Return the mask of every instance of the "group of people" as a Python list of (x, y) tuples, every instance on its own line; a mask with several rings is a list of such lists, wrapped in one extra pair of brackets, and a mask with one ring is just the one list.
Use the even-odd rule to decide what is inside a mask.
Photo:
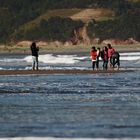
[[(107, 44), (107, 46), (103, 46), (105, 47), (101, 50), (100, 48), (95, 49), (97, 48), (93, 47), (92, 48), (90, 52), (90, 54), (92, 62), (92, 69), (95, 70), (95, 66), (98, 71), (99, 69), (99, 67), (100, 57), (103, 61), (103, 70), (107, 70), (108, 68), (108, 64), (110, 68), (115, 68), (116, 64), (118, 69), (119, 69), (120, 65), (120, 56), (118, 52), (116, 51), (115, 50), (111, 45), (112, 44)], [(38, 58), (39, 46), (38, 48), (35, 42), (33, 42), (30, 47), (32, 55), (32, 70), (38, 70)]]
[(109, 67), (114, 69), (116, 65), (119, 70), (120, 64), (120, 54), (116, 51), (115, 50), (111, 45), (112, 44), (107, 44), (107, 46), (104, 46), (103, 49), (92, 47), (91, 52), (90, 50), (90, 54), (92, 62), (92, 69), (95, 70), (95, 66), (98, 71), (99, 67), (99, 63), (100, 59), (99, 59), (100, 57), (103, 61), (103, 70), (107, 70), (108, 68)]

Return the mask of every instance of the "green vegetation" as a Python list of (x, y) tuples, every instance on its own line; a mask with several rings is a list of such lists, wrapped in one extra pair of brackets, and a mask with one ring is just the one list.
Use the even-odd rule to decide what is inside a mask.
[(140, 41), (140, 11), (138, 10), (134, 10), (136, 11), (129, 11), (125, 14), (124, 14), (118, 18), (114, 19), (116, 20), (111, 20), (100, 22), (94, 23), (90, 23), (88, 27), (88, 33), (91, 38), (95, 36), (101, 38), (103, 40), (107, 38), (112, 38), (123, 39), (127, 39), (133, 37), (135, 39)]
[(33, 39), (40, 40), (38, 39), (51, 40), (56, 40), (54, 39), (62, 40), (66, 40), (71, 38), (71, 34), (74, 28), (83, 25), (82, 21), (72, 21), (70, 18), (68, 18), (85, 9), (92, 8), (90, 9), (97, 8), (105, 8), (110, 9), (114, 11), (114, 17), (110, 19), (109, 17), (105, 15), (98, 18), (97, 20), (95, 17), (96, 23), (97, 21), (96, 25), (89, 24), (89, 36), (96, 35), (97, 37), (106, 38), (112, 37), (121, 38), (126, 38), (131, 36), (135, 39), (140, 40), (140, 20), (139, 16), (140, 10), (140, 0), (60, 0), (62, 1), (54, 0), (21, 0), (0, 0), (0, 43), (13, 42), (25, 39)]
[(24, 29), (18, 32), (14, 35), (15, 40), (21, 40), (19, 39), (24, 38), (26, 40), (37, 40), (35, 39), (42, 40), (58, 40), (62, 41), (69, 40), (71, 37), (72, 39), (72, 34), (74, 29), (79, 27), (83, 26), (83, 22), (79, 21), (73, 21), (72, 19), (68, 18), (53, 17), (47, 20), (41, 20), (41, 22), (37, 25), (39, 26), (35, 26), (29, 30), (24, 30)]
[(68, 18), (69, 17), (76, 13), (81, 11), (81, 9), (58, 9), (54, 10), (50, 10), (48, 11), (44, 14), (43, 14), (35, 19), (21, 26), (20, 29), (28, 30), (38, 27), (36, 26), (40, 26), (39, 25), (42, 20), (48, 20), (49, 18), (56, 17)]

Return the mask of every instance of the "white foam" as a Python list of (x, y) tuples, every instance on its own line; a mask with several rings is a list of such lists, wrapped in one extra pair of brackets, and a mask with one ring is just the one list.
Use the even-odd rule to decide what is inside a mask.
[[(72, 67), (74, 66), (70, 67), (60, 67), (54, 66), (56, 67), (47, 66), (45, 67), (39, 67), (40, 70), (86, 70), (89, 68), (83, 67), (77, 67), (79, 66)], [(30, 67), (26, 67), (25, 70), (29, 70), (32, 68)], [(19, 70), (23, 70), (25, 69), (21, 69)]]
[[(39, 61), (46, 64), (74, 64), (80, 62), (78, 61), (89, 59), (90, 61), (90, 56), (85, 56), (69, 55), (57, 55), (55, 56), (51, 54), (48, 54), (44, 55), (40, 55), (39, 57)], [(120, 60), (131, 61), (136, 60), (140, 60), (140, 52), (129, 52), (127, 53), (120, 53)], [(32, 57), (30, 56), (28, 56), (24, 58), (23, 61), (24, 61), (31, 63), (32, 61)]]
[(8, 63), (13, 62), (22, 62), (24, 60), (22, 59), (10, 58), (3, 58), (5, 59), (0, 59), (0, 62), (4, 62)]
[[(55, 56), (52, 54), (46, 54), (44, 55), (39, 55), (39, 62), (41, 62), (45, 64), (69, 64), (67, 65), (75, 64), (81, 61), (82, 60), (88, 61), (90, 60), (90, 56), (89, 55), (85, 56), (71, 55), (55, 55)], [(127, 53), (120, 53), (120, 60), (131, 61), (136, 60), (140, 60), (140, 52), (129, 52)], [(15, 62), (23, 62), (32, 63), (32, 56), (26, 56), (26, 57), (22, 59), (14, 58), (8, 58), (0, 59), (0, 62), (8, 63)]]
[(122, 57), (121, 55), (120, 60), (127, 61), (129, 61), (140, 60), (140, 56), (128, 56)]
[(133, 56), (140, 55), (140, 52), (130, 52), (126, 53), (120, 53), (121, 56), (128, 56), (126, 55)]
[(140, 60), (140, 52), (130, 52), (126, 53), (120, 53), (120, 60), (129, 61)]
[[(87, 58), (88, 57), (79, 57), (75, 55), (58, 55), (54, 56), (51, 54), (47, 54), (45, 55), (40, 55), (39, 58), (39, 62), (45, 63), (48, 64), (74, 64), (80, 61), (81, 60), (83, 60)], [(28, 56), (23, 59), (23, 60), (27, 62), (30, 62), (31, 64), (32, 60), (32, 57), (30, 56)]]

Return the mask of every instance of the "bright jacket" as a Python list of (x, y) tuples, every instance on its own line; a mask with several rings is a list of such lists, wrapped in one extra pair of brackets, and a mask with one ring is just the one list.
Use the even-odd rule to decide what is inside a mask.
[(97, 57), (97, 51), (93, 51), (93, 49), (90, 53), (90, 54), (92, 61), (96, 61)]
[(108, 56), (109, 58), (114, 54), (115, 50), (114, 48), (110, 48), (112, 49), (108, 49)]

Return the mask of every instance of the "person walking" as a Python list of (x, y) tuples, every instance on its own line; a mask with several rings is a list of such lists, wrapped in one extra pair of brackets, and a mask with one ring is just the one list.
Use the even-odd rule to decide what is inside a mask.
[(92, 47), (90, 52), (90, 56), (92, 61), (92, 68), (94, 71), (96, 63), (97, 59), (97, 52), (95, 47)]
[(39, 48), (40, 47), (37, 47), (35, 42), (33, 42), (30, 47), (32, 55), (32, 70), (38, 70), (38, 58), (39, 54), (38, 56)]

